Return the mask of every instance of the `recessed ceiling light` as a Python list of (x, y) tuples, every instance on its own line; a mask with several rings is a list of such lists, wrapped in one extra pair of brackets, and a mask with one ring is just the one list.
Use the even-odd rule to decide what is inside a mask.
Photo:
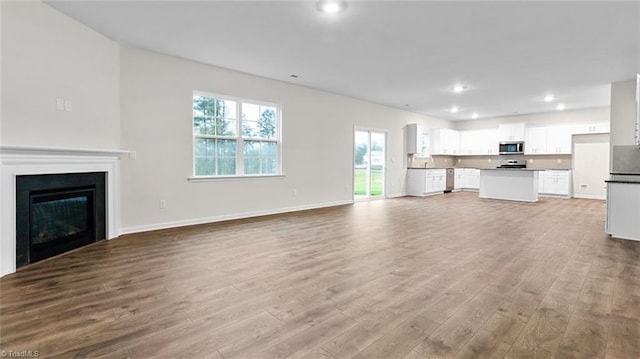
[(458, 93), (460, 93), (467, 89), (467, 87), (459, 84), (457, 85), (456, 85), (452, 88), (453, 92)]
[(478, 119), (479, 117), (478, 113), (475, 113), (475, 111), (472, 115), (472, 119)]
[(319, 10), (319, 11), (330, 14), (335, 14), (340, 12), (344, 10), (345, 6), (345, 3), (341, 1), (327, 0), (322, 0), (324, 1), (319, 1), (317, 5)]
[(555, 99), (556, 98), (552, 95), (547, 95), (544, 97), (544, 101), (547, 102), (553, 102)]
[(563, 104), (558, 104), (556, 108), (559, 111), (565, 110), (566, 108), (567, 107)]
[(457, 113), (459, 111), (458, 107), (454, 106), (453, 106), (450, 111), (453, 113)]

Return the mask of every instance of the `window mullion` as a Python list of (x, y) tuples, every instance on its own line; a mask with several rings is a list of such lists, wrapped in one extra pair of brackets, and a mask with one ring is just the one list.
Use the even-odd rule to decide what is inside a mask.
[(245, 173), (244, 169), (243, 150), (244, 147), (242, 133), (242, 102), (237, 100), (236, 107), (236, 115), (237, 119), (236, 122), (236, 133), (237, 137), (236, 144), (236, 175), (244, 175)]

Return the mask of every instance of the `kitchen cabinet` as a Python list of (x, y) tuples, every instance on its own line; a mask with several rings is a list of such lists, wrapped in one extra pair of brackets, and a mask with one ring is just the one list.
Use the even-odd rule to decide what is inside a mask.
[[(481, 130), (479, 136), (480, 134), (480, 150), (479, 155), (497, 155), (499, 152), (499, 139), (498, 141), (499, 135), (499, 131), (496, 129), (490, 129), (486, 130)], [(478, 174), (479, 177), (479, 171)]]
[(499, 142), (508, 141), (525, 141), (525, 123), (511, 123), (509, 124), (501, 124), (498, 126), (499, 134)]
[(613, 237), (631, 240), (640, 240), (640, 204), (640, 183), (629, 181), (615, 182), (617, 181), (607, 181), (607, 205), (606, 222), (605, 231)]
[(473, 155), (477, 141), (477, 131), (460, 131), (460, 155)]
[(464, 188), (469, 189), (479, 189), (480, 187), (480, 171), (479, 169), (471, 168), (465, 168), (464, 171)]
[(444, 192), (446, 188), (446, 169), (434, 169), (432, 170), (427, 170), (426, 183), (426, 193)]
[(424, 126), (417, 124), (408, 124), (406, 127), (405, 137), (405, 141), (406, 149), (407, 154), (412, 154), (418, 157), (428, 157), (427, 141), (426, 136), (424, 132)]
[(460, 131), (460, 155), (496, 155), (498, 152), (498, 133), (497, 129), (484, 129), (478, 130)]
[(572, 154), (572, 142), (573, 126), (554, 126), (547, 128), (547, 154)]
[(458, 131), (449, 129), (430, 129), (430, 140), (431, 154), (438, 155), (460, 155), (460, 135)]
[(597, 123), (591, 123), (578, 125), (574, 126), (573, 131), (574, 134), (581, 134), (604, 133), (610, 133), (610, 122), (599, 122)]
[(525, 123), (502, 124), (497, 127), (499, 128), (462, 131), (458, 131), (447, 129), (432, 129), (429, 136), (431, 153), (438, 155), (460, 155), (464, 156), (481, 155), (498, 155), (498, 143), (506, 141), (525, 141), (525, 155), (572, 154), (572, 134), (608, 133), (610, 129), (609, 121), (594, 123), (540, 127), (526, 127)]
[(570, 170), (545, 170), (547, 171), (542, 171), (543, 175), (543, 185), (541, 190), (538, 192), (542, 194), (569, 197), (571, 196), (571, 182), (572, 184), (571, 177), (572, 174)]
[(464, 189), (472, 189), (476, 190), (479, 189), (480, 175), (480, 170), (473, 168), (454, 168), (454, 188), (459, 190)]
[(535, 128), (527, 128), (525, 132), (525, 147), (524, 145), (526, 155), (537, 154), (547, 154), (547, 127), (537, 127)]
[(406, 189), (407, 195), (414, 196), (426, 196), (424, 195), (439, 193), (444, 191), (446, 187), (446, 169), (408, 169), (407, 174), (407, 178)]

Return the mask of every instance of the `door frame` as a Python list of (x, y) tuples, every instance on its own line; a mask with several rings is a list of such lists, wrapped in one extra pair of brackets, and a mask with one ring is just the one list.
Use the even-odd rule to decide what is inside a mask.
[[(364, 126), (354, 125), (352, 133), (351, 158), (351, 187), (351, 195), (353, 201), (366, 201), (384, 199), (388, 198), (387, 188), (388, 170), (388, 156), (389, 130)], [(354, 171), (355, 159), (355, 137), (356, 131), (367, 132), (372, 132), (383, 133), (385, 137), (384, 144), (384, 167), (383, 174), (384, 178), (383, 185), (383, 195), (381, 196), (371, 197), (370, 193), (366, 196), (360, 196), (358, 199), (355, 194), (355, 175)], [(369, 157), (371, 154), (371, 149), (369, 149)], [(369, 143), (370, 141), (370, 135), (369, 137)]]

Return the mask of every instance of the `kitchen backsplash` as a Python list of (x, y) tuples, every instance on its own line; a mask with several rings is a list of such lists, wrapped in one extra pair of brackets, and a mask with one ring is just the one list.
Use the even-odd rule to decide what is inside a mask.
[(409, 167), (424, 168), (426, 163), (428, 168), (464, 167), (467, 168), (495, 168), (500, 165), (501, 161), (510, 159), (521, 160), (527, 159), (527, 168), (534, 169), (572, 169), (572, 155), (542, 155), (528, 156), (524, 155), (520, 156), (516, 155), (502, 156), (442, 156), (438, 155), (431, 158), (417, 158), (409, 159)]

